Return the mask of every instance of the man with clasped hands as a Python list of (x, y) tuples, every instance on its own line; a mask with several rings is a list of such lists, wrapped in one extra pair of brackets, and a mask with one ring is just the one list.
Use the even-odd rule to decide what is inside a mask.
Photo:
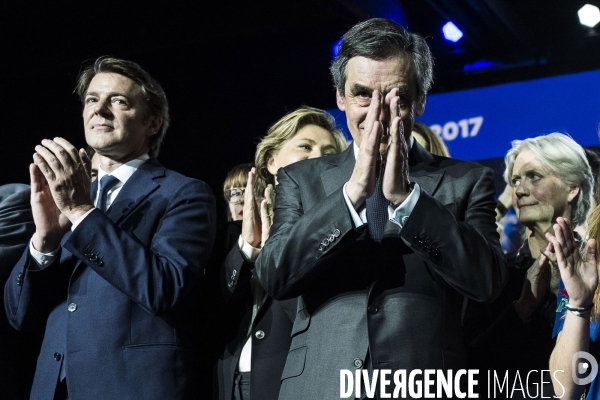
[(283, 374), (280, 399), (331, 399), (340, 397), (340, 371), (365, 369), (372, 378), (374, 369), (404, 370), (427, 369), (455, 370), (467, 367), (461, 332), (461, 309), (466, 298), (489, 302), (501, 288), (505, 275), (505, 266), (495, 225), (493, 172), (479, 165), (432, 155), (420, 146), (411, 136), (415, 116), (424, 113), (426, 95), (432, 80), (432, 58), (424, 39), (388, 20), (372, 19), (354, 26), (343, 37), (338, 55), (331, 66), (338, 107), (346, 113), (348, 126), (355, 142), (343, 153), (296, 163), (279, 171), (276, 190), (275, 217), (270, 237), (256, 262), (258, 277), (268, 294), (279, 300), (301, 295), (292, 334), (292, 343)]
[(89, 174), (90, 162), (83, 149), (78, 150), (65, 139), (44, 140), (36, 147), (31, 166), (31, 202), (36, 230), (28, 248), (14, 269), (5, 287), (5, 307), (9, 321), (17, 329), (47, 325), (31, 394), (31, 399), (198, 399), (203, 392), (197, 386), (200, 363), (196, 347), (197, 329), (192, 318), (195, 308), (194, 297), (214, 240), (215, 218), (215, 200), (207, 185), (164, 168), (155, 158), (169, 121), (167, 100), (161, 87), (148, 73), (131, 61), (102, 57), (80, 75), (76, 90), (84, 103), (83, 116), (86, 141), (100, 156), (98, 179), (92, 186)]

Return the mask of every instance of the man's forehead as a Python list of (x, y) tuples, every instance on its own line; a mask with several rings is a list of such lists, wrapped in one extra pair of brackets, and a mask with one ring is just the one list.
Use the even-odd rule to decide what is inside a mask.
[(88, 87), (87, 92), (88, 93), (100, 90), (103, 91), (126, 91), (132, 94), (138, 92), (140, 88), (138, 84), (130, 78), (124, 75), (112, 72), (100, 72), (93, 77)]
[(408, 91), (416, 87), (416, 75), (411, 58), (403, 54), (379, 60), (358, 56), (352, 58), (348, 61), (346, 86), (352, 88), (356, 86), (356, 89), (362, 88), (372, 90), (376, 89), (386, 93), (395, 88), (401, 88), (401, 91)]

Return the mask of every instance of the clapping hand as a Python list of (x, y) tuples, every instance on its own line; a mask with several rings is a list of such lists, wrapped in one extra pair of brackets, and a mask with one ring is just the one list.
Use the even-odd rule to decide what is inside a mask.
[(587, 307), (592, 304), (595, 291), (598, 284), (598, 275), (596, 263), (596, 241), (590, 238), (587, 243), (583, 254), (581, 256), (575, 241), (569, 222), (565, 218), (559, 217), (556, 224), (552, 225), (555, 235), (546, 232), (546, 237), (550, 242), (552, 247), (550, 251), (555, 254), (561, 276), (569, 297), (569, 302), (572, 307)]
[(53, 140), (43, 140), (41, 145), (36, 146), (36, 152), (33, 156), (34, 164), (30, 164), (31, 194), (31, 203), (36, 229), (32, 240), (35, 248), (42, 252), (51, 252), (57, 248), (63, 235), (69, 228), (71, 224), (93, 207), (90, 198), (91, 181), (90, 177), (91, 169), (91, 162), (83, 149), (78, 150), (62, 137)]

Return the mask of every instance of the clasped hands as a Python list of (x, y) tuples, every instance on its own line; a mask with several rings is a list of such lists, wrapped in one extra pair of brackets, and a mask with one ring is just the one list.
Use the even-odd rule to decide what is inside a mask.
[[(355, 209), (358, 211), (375, 190), (379, 160), (385, 161), (382, 189), (384, 196), (394, 206), (400, 205), (408, 196), (410, 192), (409, 187), (408, 144), (404, 135), (404, 127), (401, 120), (399, 89), (394, 87), (383, 99), (381, 92), (373, 90), (371, 102), (363, 126), (359, 152), (352, 175), (346, 186), (346, 192)], [(387, 145), (380, 154), (380, 147), (387, 139)], [(414, 106), (406, 112), (414, 113)], [(411, 114), (409, 118), (415, 118)]]
[(91, 162), (83, 149), (78, 150), (66, 140), (60, 137), (53, 140), (43, 140), (40, 145), (36, 146), (33, 158), (34, 163), (30, 164), (31, 196), (31, 206), (36, 230), (31, 241), (35, 249), (44, 253), (48, 253), (57, 249), (63, 236), (74, 222), (88, 211), (94, 207), (90, 199), (91, 181)]
[(254, 192), (254, 187), (256, 179), (256, 170), (254, 166), (248, 174), (248, 179), (244, 194), (243, 216), (242, 225), (242, 237), (247, 243), (256, 248), (265, 243), (269, 236), (270, 232), (270, 228), (273, 222), (273, 210), (274, 196), (273, 187), (270, 183), (265, 189), (264, 198), (259, 205)]

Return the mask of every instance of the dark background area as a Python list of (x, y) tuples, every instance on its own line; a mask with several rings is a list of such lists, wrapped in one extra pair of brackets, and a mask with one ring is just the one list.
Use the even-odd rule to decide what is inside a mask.
[[(252, 161), (256, 141), (276, 119), (303, 104), (326, 109), (335, 107), (334, 92), (328, 70), (332, 57), (332, 46), (353, 24), (371, 17), (387, 17), (426, 37), (436, 60), (433, 94), (443, 92), (600, 68), (600, 39), (595, 30), (580, 26), (576, 11), (586, 2), (577, 0), (460, 0), (452, 1), (430, 0), (265, 0), (261, 1), (181, 2), (4, 2), (0, 9), (0, 83), (2, 90), (2, 139), (0, 183), (28, 182), (28, 168), (35, 145), (45, 138), (64, 137), (79, 147), (84, 147), (80, 100), (72, 93), (78, 73), (84, 63), (105, 54), (136, 61), (162, 84), (170, 101), (172, 122), (159, 159), (166, 166), (209, 183), (219, 198), (223, 179), (232, 165)], [(440, 26), (451, 18), (466, 34), (457, 46), (442, 40)], [(488, 66), (473, 70), (472, 64)], [(600, 0), (587, 2), (600, 6)]]

